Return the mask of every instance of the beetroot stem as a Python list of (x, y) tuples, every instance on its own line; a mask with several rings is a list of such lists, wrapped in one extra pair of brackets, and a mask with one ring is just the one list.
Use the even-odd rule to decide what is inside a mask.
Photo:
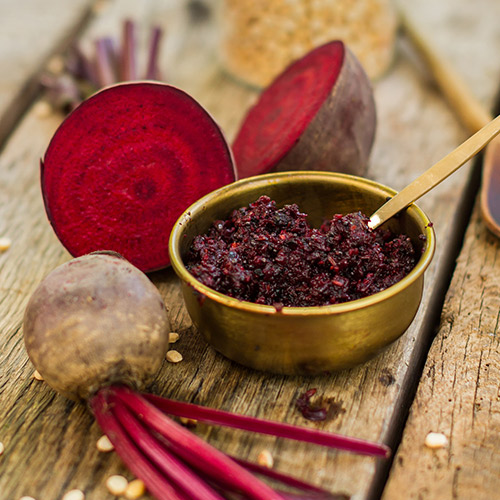
[(127, 388), (123, 387), (113, 387), (111, 390), (149, 427), (165, 437), (174, 448), (176, 453), (181, 455), (184, 460), (196, 463), (196, 467), (202, 470), (206, 475), (223, 481), (245, 494), (249, 499), (258, 500), (283, 500), (283, 496), (259, 480), (224, 454), (206, 443), (200, 438), (173, 421), (143, 397)]
[(110, 410), (111, 406), (108, 401), (108, 389), (101, 389), (89, 402), (98, 423), (102, 430), (108, 437), (113, 444), (116, 451), (123, 461), (136, 476), (142, 479), (150, 492), (159, 500), (192, 500), (179, 494), (162, 476), (159, 472), (137, 448), (128, 436)]
[(96, 69), (100, 87), (105, 87), (110, 85), (115, 82), (115, 77), (113, 68), (112, 63), (108, 49), (108, 43), (103, 37), (95, 42), (96, 48)]
[(136, 44), (135, 23), (130, 20), (126, 20), (123, 29), (123, 42), (121, 56), (121, 77), (123, 81), (135, 80), (137, 79), (136, 60)]
[(162, 411), (175, 416), (195, 419), (212, 424), (221, 425), (264, 434), (312, 443), (362, 454), (386, 457), (390, 455), (390, 449), (385, 445), (323, 431), (241, 415), (231, 413), (220, 410), (208, 408), (190, 403), (184, 403), (148, 394), (143, 396)]
[(323, 489), (270, 468), (266, 467), (244, 460), (234, 457), (230, 457), (236, 462), (250, 471), (267, 477), (288, 486), (308, 492), (326, 495), (331, 495), (330, 493)]
[(152, 31), (149, 49), (149, 56), (147, 64), (146, 79), (157, 80), (161, 78), (159, 69), (158, 64), (158, 58), (160, 41), (162, 36), (162, 30), (156, 26)]
[(205, 500), (225, 500), (217, 493), (201, 479), (192, 472), (188, 467), (169, 451), (140, 423), (129, 409), (124, 404), (121, 400), (112, 398), (115, 404), (113, 412), (132, 440), (167, 477), (189, 496), (196, 500), (202, 498)]

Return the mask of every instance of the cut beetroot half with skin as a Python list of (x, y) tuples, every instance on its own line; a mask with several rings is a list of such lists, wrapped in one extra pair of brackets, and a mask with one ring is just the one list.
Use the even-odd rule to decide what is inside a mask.
[(366, 170), (368, 158), (373, 144), (376, 125), (375, 105), (371, 85), (360, 63), (342, 42), (334, 41), (313, 50), (304, 57), (293, 63), (264, 90), (256, 104), (250, 109), (233, 144), (233, 151), (239, 178), (262, 174), (272, 170), (328, 170), (363, 175)]
[(41, 185), (47, 215), (60, 241), (74, 257), (99, 250), (112, 250), (121, 254), (134, 265), (146, 272), (169, 266), (168, 242), (171, 229), (176, 220), (189, 205), (210, 191), (234, 181), (235, 175), (232, 154), (220, 129), (207, 112), (191, 97), (175, 87), (154, 82), (133, 82), (106, 88), (88, 99), (72, 112), (57, 130), (48, 147), (41, 165)]

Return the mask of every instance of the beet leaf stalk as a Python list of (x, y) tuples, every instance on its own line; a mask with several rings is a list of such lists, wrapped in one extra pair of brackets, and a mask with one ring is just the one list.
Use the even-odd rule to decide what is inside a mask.
[[(188, 403), (183, 403), (147, 394), (140, 394), (123, 385), (101, 388), (89, 402), (100, 426), (114, 444), (117, 452), (136, 475), (142, 479), (153, 494), (160, 499), (164, 498), (161, 492), (162, 485), (175, 488), (178, 498), (214, 500), (223, 500), (225, 494), (235, 494), (243, 499), (256, 500), (270, 500), (301, 499), (330, 500), (347, 498), (341, 494), (333, 494), (287, 475), (247, 462), (229, 457), (206, 443), (187, 429), (173, 421), (167, 414), (200, 420), (208, 423), (299, 440), (375, 456), (387, 456), (388, 448), (382, 445), (306, 428), (244, 416), (207, 408)], [(255, 477), (252, 473), (258, 473), (300, 491), (296, 493), (276, 491)]]
[[(145, 398), (166, 413), (179, 417), (191, 418), (212, 424), (236, 428), (244, 430), (302, 441), (367, 455), (386, 457), (390, 455), (390, 450), (386, 445), (308, 428), (245, 416), (193, 404), (180, 402), (147, 394)], [(131, 392), (124, 388), (116, 389), (122, 399), (126, 400)]]

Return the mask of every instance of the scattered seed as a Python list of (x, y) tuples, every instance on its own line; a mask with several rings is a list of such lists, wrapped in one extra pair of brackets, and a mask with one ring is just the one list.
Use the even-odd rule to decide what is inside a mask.
[(98, 440), (96, 444), (97, 449), (101, 452), (109, 452), (113, 450), (114, 450), (114, 446), (106, 435), (102, 435)]
[(5, 449), (4, 445), (1, 441), (0, 444), (0, 455), (2, 455), (4, 453)]
[(19, 499), (20, 500), (35, 500), (35, 498), (30, 496), (24, 496)]
[(425, 446), (432, 449), (439, 449), (444, 447), (448, 444), (448, 440), (446, 436), (441, 433), (431, 432), (426, 435), (425, 441)]
[(272, 468), (274, 464), (274, 460), (272, 455), (269, 450), (265, 449), (258, 454), (257, 461), (257, 463), (263, 467)]
[(10, 247), (12, 242), (10, 238), (6, 237), (0, 237), (0, 253), (3, 252), (7, 251)]
[(69, 491), (62, 497), (62, 500), (84, 500), (85, 498), (85, 494), (80, 490), (78, 489), (74, 489)]
[(32, 378), (33, 378), (39, 381), (43, 381), (44, 379), (42, 375), (37, 371), (39, 370), (35, 370), (33, 374), (32, 373)]
[(128, 480), (124, 476), (118, 475), (111, 475), (106, 481), (106, 486), (109, 492), (113, 495), (118, 496), (122, 495), (126, 492), (128, 485)]
[(108, 9), (110, 3), (109, 0), (97, 0), (92, 6), (92, 13), (96, 15), (103, 13), (106, 9)]
[(40, 118), (45, 118), (51, 115), (52, 113), (52, 107), (47, 101), (41, 100), (37, 102), (33, 105), (33, 110), (36, 116)]
[(183, 417), (179, 417), (180, 423), (184, 426), (189, 428), (193, 428), (197, 426), (198, 421), (195, 419)]
[(64, 60), (64, 58), (60, 55), (55, 55), (48, 60), (47, 67), (48, 71), (56, 75), (59, 75), (63, 73), (65, 65)]
[(169, 350), (166, 355), (166, 360), (169, 362), (173, 363), (177, 363), (183, 360), (183, 358), (182, 354), (175, 350)]
[(174, 343), (178, 341), (179, 339), (179, 334), (175, 332), (170, 332), (169, 335), (169, 343)]
[(146, 492), (146, 488), (144, 483), (141, 479), (136, 479), (131, 481), (128, 485), (124, 495), (127, 500), (136, 500), (143, 496)]

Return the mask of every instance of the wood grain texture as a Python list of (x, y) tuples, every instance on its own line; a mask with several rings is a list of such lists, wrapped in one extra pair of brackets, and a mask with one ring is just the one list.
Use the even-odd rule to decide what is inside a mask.
[[(500, 372), (499, 342), (500, 326), (500, 248), (498, 240), (484, 227), (476, 210), (466, 235), (465, 242), (445, 301), (440, 327), (431, 349), (405, 431), (383, 499), (388, 500), (401, 498), (401, 491), (405, 491), (405, 498), (412, 499), (470, 498), (481, 499), (497, 498), (500, 485), (500, 394), (499, 390)], [(429, 449), (424, 444), (428, 432), (442, 432), (449, 440), (448, 446), (438, 450)]]
[[(500, 270), (499, 240), (487, 231), (476, 207), (468, 228), (442, 312), (440, 326), (429, 353), (401, 443), (383, 495), (383, 500), (395, 500), (404, 497), (410, 499), (484, 499), (497, 498), (500, 485), (500, 476), (498, 467), (499, 413), (499, 350), (498, 337), (500, 330), (499, 274)], [(427, 39), (439, 45), (442, 53), (447, 51), (450, 61), (478, 99), (489, 109), (492, 103), (486, 96), (485, 89), (498, 89), (499, 73), (491, 65), (485, 75), (466, 68), (451, 49), (443, 43), (442, 34), (425, 23), (419, 28), (427, 31)], [(474, 65), (473, 58), (499, 43), (499, 34), (484, 19), (471, 17), (469, 4), (458, 9), (453, 18), (461, 26), (475, 24), (475, 33), (482, 32), (481, 43), (476, 38), (466, 52), (465, 59)], [(441, 449), (433, 450), (425, 446), (425, 438), (429, 432), (443, 433), (448, 439), (448, 445)], [(491, 4), (491, 15), (500, 15), (499, 4)], [(424, 12), (412, 12), (421, 24), (425, 18)], [(458, 44), (466, 44), (463, 38)]]
[(0, 2), (0, 17), (1, 21), (0, 38), (0, 146), (21, 114), (35, 97), (38, 86), (38, 76), (50, 57), (68, 44), (84, 21), (89, 18), (91, 0), (74, 0), (70, 3), (63, 0), (49, 0), (42, 2), (35, 0), (20, 0), (13, 4), (7, 1)]
[[(33, 371), (22, 345), (22, 316), (28, 297), (45, 274), (69, 258), (47, 223), (39, 190), (38, 161), (61, 117), (53, 116), (42, 119), (30, 110), (8, 142), (0, 158), (0, 234), (12, 238), (12, 247), (0, 257), (0, 438), (6, 449), (0, 460), (0, 498), (11, 500), (28, 494), (38, 499), (60, 499), (69, 488), (83, 488), (87, 500), (111, 498), (104, 487), (106, 477), (117, 472), (131, 477), (115, 454), (99, 454), (94, 445), (101, 433), (84, 406), (68, 402), (45, 385), (30, 378)], [(394, 443), (406, 403), (433, 328), (432, 320), (438, 312), (458, 241), (456, 226), (468, 180), (468, 171), (464, 168), (420, 202), (434, 222), (438, 238), (438, 251), (426, 279), (423, 303), (412, 325), (402, 338), (371, 362), (352, 370), (312, 378), (275, 376), (239, 367), (207, 346), (193, 327), (182, 302), (177, 281), (170, 269), (150, 275), (165, 299), (173, 329), (181, 334), (176, 347), (184, 356), (183, 363), (165, 364), (151, 390), (158, 394), (229, 410), (366, 438)], [(426, 83), (401, 44), (393, 67), (375, 86), (379, 123), (368, 176), (399, 189), (462, 141), (466, 135), (440, 96)], [(168, 80), (193, 94), (213, 115), (231, 140), (248, 106), (256, 99), (257, 93), (235, 83), (217, 65), (214, 17), (194, 21), (184, 2), (118, 0), (107, 4), (86, 32), (85, 39), (89, 45), (96, 33), (118, 31), (125, 16), (134, 14), (144, 28), (154, 21), (168, 31), (162, 47), (162, 66)], [(355, 499), (370, 498), (383, 474), (383, 463), (374, 459), (251, 434), (200, 426), (195, 430), (218, 448), (253, 461), (264, 447), (273, 453), (276, 468), (334, 491), (348, 493)], [(298, 396), (313, 387), (339, 411), (332, 411), (330, 419), (322, 423), (306, 422), (294, 407)], [(484, 54), (475, 61), (475, 70), (486, 75), (492, 59)], [(446, 22), (447, 36), (466, 36)], [(449, 15), (461, 1), (446, 0)], [(483, 97), (491, 103), (494, 89)], [(438, 27), (447, 16), (435, 20)]]

